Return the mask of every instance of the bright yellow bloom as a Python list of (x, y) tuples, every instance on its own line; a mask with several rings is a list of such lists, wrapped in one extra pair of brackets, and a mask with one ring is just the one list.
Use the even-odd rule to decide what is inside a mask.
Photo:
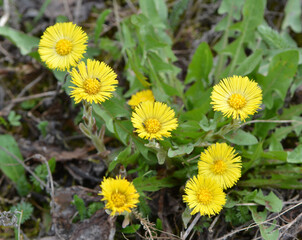
[(71, 66), (75, 66), (79, 60), (83, 57), (83, 55), (86, 51), (86, 45), (88, 38), (86, 33), (82, 29), (82, 28), (71, 22), (66, 23), (57, 23), (54, 25), (47, 28), (41, 38), (38, 51), (43, 62), (51, 69), (68, 70)]
[(216, 111), (222, 111), (223, 115), (228, 117), (232, 116), (233, 119), (240, 119), (244, 121), (249, 115), (253, 115), (259, 109), (262, 102), (262, 91), (258, 84), (251, 79), (250, 81), (248, 77), (235, 76), (228, 78), (222, 79), (219, 84), (215, 85), (211, 96), (213, 108)]
[(80, 102), (80, 101), (84, 100), (90, 103), (94, 102), (99, 103), (103, 102), (112, 96), (112, 92), (115, 91), (116, 85), (118, 82), (116, 79), (117, 75), (112, 69), (111, 67), (107, 66), (104, 62), (100, 62), (96, 60), (87, 59), (87, 65), (83, 61), (78, 64), (77, 68), (73, 68), (70, 74), (71, 75), (72, 83), (77, 86), (73, 86), (69, 87), (72, 88), (71, 95), (74, 99), (76, 104)]
[(132, 182), (130, 182), (120, 176), (117, 176), (116, 179), (112, 178), (104, 179), (100, 186), (102, 191), (97, 195), (102, 195), (103, 197), (102, 201), (106, 202), (105, 208), (111, 210), (111, 214), (113, 217), (116, 213), (120, 214), (124, 212), (124, 211), (131, 212), (131, 208), (134, 208), (139, 201), (139, 195), (136, 190)]
[(215, 215), (219, 213), (226, 202), (226, 198), (225, 194), (222, 189), (219, 185), (214, 179), (205, 177), (200, 175), (195, 176), (188, 181), (186, 185), (184, 190), (187, 195), (183, 195), (183, 201), (187, 203), (190, 209), (192, 209), (191, 216), (199, 212), (201, 216), (206, 215), (210, 216), (211, 215)]
[(229, 146), (225, 143), (216, 143), (207, 148), (205, 152), (201, 153), (200, 160), (198, 163), (198, 174), (215, 179), (223, 189), (229, 188), (233, 186), (238, 180), (241, 176), (241, 157), (236, 155), (234, 148)]
[(142, 90), (144, 91), (140, 91), (135, 94), (131, 96), (131, 98), (128, 102), (129, 105), (133, 108), (140, 104), (142, 102), (146, 101), (150, 101), (154, 102), (155, 100), (155, 99), (151, 90)]
[(178, 125), (174, 110), (169, 107), (165, 104), (160, 102), (155, 102), (147, 101), (143, 102), (137, 106), (132, 114), (131, 120), (133, 125), (137, 132), (139, 137), (147, 139), (157, 139), (161, 140), (165, 137), (170, 137), (171, 135), (170, 131), (176, 129)]

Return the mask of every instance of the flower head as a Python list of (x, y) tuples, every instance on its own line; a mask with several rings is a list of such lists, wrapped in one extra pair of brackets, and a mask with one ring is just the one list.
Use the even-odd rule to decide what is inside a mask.
[(87, 59), (87, 66), (82, 60), (77, 66), (77, 68), (73, 68), (70, 74), (71, 75), (72, 83), (76, 86), (71, 86), (72, 89), (71, 94), (75, 101), (75, 103), (79, 103), (80, 101), (84, 100), (90, 103), (94, 102), (99, 103), (103, 102), (112, 96), (112, 93), (115, 89), (118, 82), (116, 79), (117, 76), (113, 70), (103, 62), (100, 62), (96, 60)]
[(151, 90), (142, 90), (131, 96), (131, 98), (128, 102), (129, 105), (133, 108), (140, 104), (142, 102), (146, 101), (150, 101), (154, 102), (155, 100), (155, 99)]
[(170, 131), (176, 129), (178, 125), (174, 110), (173, 110), (165, 104), (160, 102), (155, 102), (147, 101), (141, 103), (137, 106), (132, 114), (131, 120), (133, 125), (137, 132), (139, 137), (147, 139), (158, 139), (162, 140), (164, 136), (165, 137), (170, 137), (171, 135)]
[(223, 206), (226, 202), (225, 194), (222, 189), (219, 185), (214, 179), (205, 177), (200, 175), (195, 176), (188, 181), (186, 185), (184, 190), (186, 194), (183, 197), (184, 202), (188, 203), (189, 208), (192, 209), (191, 216), (199, 212), (202, 216), (207, 214), (208, 216), (218, 214), (221, 210)]
[(234, 148), (229, 146), (225, 143), (216, 143), (207, 148), (205, 152), (201, 153), (200, 160), (198, 163), (198, 173), (206, 177), (210, 177), (216, 180), (223, 189), (229, 188), (233, 186), (238, 180), (241, 176), (241, 156), (236, 156)]
[(139, 201), (139, 195), (136, 190), (132, 182), (130, 182), (120, 176), (117, 176), (116, 179), (112, 178), (104, 178), (104, 179), (100, 186), (102, 191), (98, 194), (103, 196), (102, 201), (106, 202), (105, 208), (111, 210), (111, 215), (113, 216), (117, 213), (122, 214), (124, 211), (131, 212), (131, 208), (134, 208)]
[(215, 85), (211, 96), (213, 108), (216, 111), (222, 111), (223, 115), (228, 117), (232, 116), (233, 119), (240, 119), (244, 121), (249, 115), (253, 115), (260, 107), (262, 100), (262, 91), (258, 84), (247, 77), (233, 76), (233, 77), (222, 79), (219, 84)]
[(82, 29), (82, 28), (71, 22), (65, 23), (57, 23), (54, 25), (47, 28), (41, 38), (39, 45), (38, 51), (42, 60), (50, 69), (69, 70), (70, 66), (75, 66), (79, 60), (83, 57), (83, 55), (86, 51), (86, 45), (88, 38), (86, 33)]

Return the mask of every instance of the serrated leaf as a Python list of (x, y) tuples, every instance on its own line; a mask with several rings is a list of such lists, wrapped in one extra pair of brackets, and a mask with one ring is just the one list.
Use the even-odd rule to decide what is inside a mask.
[[(20, 203), (19, 203), (15, 206), (11, 207), (11, 212), (14, 212), (16, 210), (22, 212), (23, 212), (21, 222), (20, 224), (22, 224), (29, 219), (32, 215), (34, 209), (31, 203), (27, 202), (22, 202)], [(18, 221), (19, 223), (19, 219), (18, 217)]]
[(284, 37), (270, 27), (268, 26), (262, 25), (257, 28), (257, 29), (260, 34), (262, 38), (266, 43), (270, 49), (284, 49), (293, 47), (297, 47), (294, 45), (292, 45), (292, 43), (287, 41)]
[(9, 27), (3, 26), (4, 27), (0, 27), (0, 35), (1, 35), (7, 38), (11, 41), (19, 48), (22, 55), (26, 55), (30, 53), (31, 52), (33, 48), (38, 47), (39, 41), (39, 39), (37, 38), (18, 31)]
[(209, 85), (208, 80), (208, 76), (212, 68), (213, 62), (213, 57), (210, 48), (206, 42), (202, 42), (197, 48), (193, 56), (188, 68), (188, 72), (186, 76), (185, 81), (186, 84), (190, 83), (194, 81), (202, 81), (204, 86), (208, 86)]
[(248, 132), (246, 132), (240, 129), (237, 130), (232, 132), (225, 135), (225, 139), (234, 144), (241, 145), (250, 145), (257, 144), (258, 142), (257, 138), (255, 136)]

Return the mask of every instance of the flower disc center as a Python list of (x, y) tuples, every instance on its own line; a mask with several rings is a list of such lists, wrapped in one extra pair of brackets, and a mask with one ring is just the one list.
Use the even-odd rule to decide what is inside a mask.
[(217, 160), (216, 162), (215, 160), (213, 167), (212, 165), (212, 169), (215, 174), (219, 174), (220, 175), (224, 173), (226, 171), (227, 167), (224, 161), (222, 160)]
[(83, 84), (83, 87), (86, 93), (90, 95), (94, 95), (96, 94), (100, 91), (101, 85), (100, 81), (96, 79), (94, 79), (88, 78), (90, 79), (86, 79)]
[(111, 199), (115, 207), (121, 207), (125, 205), (126, 201), (126, 197), (125, 195), (118, 192), (114, 193), (113, 192)]
[(71, 51), (72, 49), (72, 45), (71, 41), (70, 41), (66, 39), (62, 39), (57, 42), (55, 47), (56, 51), (59, 55), (64, 56), (68, 55)]
[(156, 119), (149, 119), (144, 122), (145, 128), (148, 133), (152, 133), (154, 134), (158, 132), (160, 130), (161, 126), (160, 122)]
[(210, 203), (211, 203), (211, 202), (213, 198), (212, 194), (211, 193), (208, 189), (202, 189), (198, 192), (197, 197), (198, 201), (203, 204), (206, 205)]
[(243, 108), (246, 104), (247, 102), (245, 97), (240, 94), (233, 94), (229, 97), (228, 102), (228, 104), (233, 108), (237, 110)]

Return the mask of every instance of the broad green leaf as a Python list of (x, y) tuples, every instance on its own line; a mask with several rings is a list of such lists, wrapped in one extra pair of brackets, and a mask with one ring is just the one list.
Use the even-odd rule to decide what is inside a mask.
[(132, 134), (133, 128), (132, 124), (130, 120), (119, 120), (114, 122), (115, 133), (116, 135), (124, 145), (127, 145), (128, 141), (128, 136)]
[(274, 229), (276, 228), (276, 224), (268, 225), (268, 226), (263, 224), (266, 220), (267, 214), (266, 210), (262, 212), (257, 212), (257, 207), (252, 206), (248, 208), (251, 212), (254, 220), (258, 225), (260, 229), (261, 235), (262, 236), (264, 240), (277, 240), (279, 237), (279, 233), (278, 229)]
[(131, 225), (124, 228), (120, 230), (122, 233), (131, 234), (136, 233), (136, 231), (138, 231), (141, 226), (140, 224), (131, 224)]
[(19, 48), (22, 55), (26, 55), (32, 52), (33, 48), (38, 47), (39, 41), (39, 39), (37, 38), (18, 31), (9, 27), (3, 26), (4, 27), (0, 27), (0, 35), (1, 35), (7, 38), (11, 41)]
[(266, 207), (266, 209), (270, 211), (271, 212), (280, 212), (282, 209), (283, 205), (282, 200), (281, 200), (272, 192), (268, 193), (270, 194), (266, 196), (264, 196), (262, 190), (260, 189), (258, 193), (254, 199), (255, 202), (262, 205)]
[(114, 129), (113, 120), (112, 116), (107, 113), (107, 111), (106, 111), (98, 104), (93, 104), (92, 107), (93, 105), (93, 110), (96, 115), (96, 117), (98, 117), (104, 120), (105, 123), (107, 128), (110, 132), (115, 133)]
[(178, 157), (182, 156), (186, 154), (190, 154), (194, 149), (194, 146), (191, 144), (187, 144), (189, 145), (183, 145), (171, 148), (168, 151), (168, 157), (172, 158), (173, 157)]
[(241, 145), (250, 145), (257, 144), (258, 142), (257, 138), (255, 136), (248, 132), (244, 132), (243, 130), (239, 129), (237, 130), (232, 132), (225, 135), (225, 139), (234, 144)]
[(156, 18), (159, 17), (162, 22), (166, 22), (167, 21), (168, 11), (166, 4), (164, 0), (153, 0), (151, 1), (139, 0), (140, 9), (142, 10), (143, 14), (145, 14), (150, 19), (154, 20), (154, 18), (157, 20)]
[(153, 192), (160, 190), (162, 188), (172, 187), (177, 185), (176, 182), (173, 182), (172, 179), (168, 178), (158, 179), (154, 176), (149, 178), (143, 177), (138, 177), (133, 180), (133, 183), (138, 192), (142, 191), (146, 191)]
[[(243, 15), (243, 21), (241, 27), (242, 32), (244, 32), (248, 33), (248, 31), (254, 30), (257, 26), (261, 24), (263, 20), (264, 12), (266, 1), (264, 0), (246, 0), (244, 5), (242, 13)], [(248, 36), (246, 33), (245, 36)]]
[(244, 1), (240, 0), (223, 0), (221, 3), (219, 8), (218, 11), (219, 14), (222, 15), (226, 13), (230, 14), (234, 19), (239, 20), (241, 16), (241, 10), (244, 3)]
[(103, 11), (99, 16), (96, 22), (95, 32), (94, 33), (94, 44), (97, 45), (98, 40), (102, 31), (104, 22), (105, 22), (106, 18), (111, 12), (111, 10), (109, 9), (107, 9)]
[(298, 116), (300, 116), (302, 113), (302, 104), (299, 104), (295, 105), (290, 105), (289, 108), (283, 108), (282, 110), (282, 114), (279, 116), (277, 117), (281, 120), (286, 120), (293, 119), (293, 117)]
[(278, 93), (281, 99), (284, 100), (288, 89), (292, 81), (292, 77), (295, 75), (297, 68), (299, 57), (298, 51), (294, 50), (290, 50), (288, 51), (282, 52), (274, 56), (269, 66), (269, 72), (268, 74), (261, 83), (263, 91), (263, 101), (266, 106), (270, 109), (272, 108), (272, 96), (274, 91)]
[(210, 48), (206, 42), (202, 42), (197, 48), (193, 56), (190, 64), (189, 64), (187, 76), (186, 75), (185, 82), (186, 84), (190, 83), (194, 81), (202, 81), (203, 85), (207, 86), (209, 85), (208, 80), (208, 76), (212, 68), (213, 62), (213, 57)]
[(215, 121), (211, 121), (210, 119), (210, 122), (204, 114), (202, 118), (203, 119), (199, 122), (199, 126), (205, 131), (215, 130), (214, 129), (216, 128), (217, 122)]
[(0, 146), (10, 153), (11, 154), (7, 153), (2, 149), (0, 149), (0, 168), (3, 173), (10, 179), (14, 182), (17, 183), (18, 179), (25, 174), (25, 172), (23, 166), (15, 160), (14, 156), (9, 155), (12, 154), (22, 161), (23, 161), (23, 158), (21, 154), (17, 143), (14, 138), (10, 135), (0, 135)]
[(248, 57), (240, 64), (239, 65), (237, 69), (236, 69), (234, 74), (238, 75), (245, 76), (251, 73), (257, 66), (261, 62), (262, 58), (262, 50), (260, 49), (256, 49), (255, 52)]
[(285, 17), (282, 24), (282, 28), (283, 30), (289, 26), (290, 27), (291, 27), (294, 32), (299, 33), (302, 31), (301, 18), (301, 6), (302, 8), (301, 0), (288, 0), (285, 9)]
[(118, 163), (123, 163), (123, 162), (131, 153), (131, 147), (130, 145), (128, 146), (117, 155), (113, 160), (113, 161), (110, 162), (108, 169), (109, 172), (111, 172), (115, 167)]
[(287, 151), (288, 155), (287, 162), (292, 163), (302, 163), (302, 145), (300, 145), (293, 150), (294, 151), (288, 152)]

